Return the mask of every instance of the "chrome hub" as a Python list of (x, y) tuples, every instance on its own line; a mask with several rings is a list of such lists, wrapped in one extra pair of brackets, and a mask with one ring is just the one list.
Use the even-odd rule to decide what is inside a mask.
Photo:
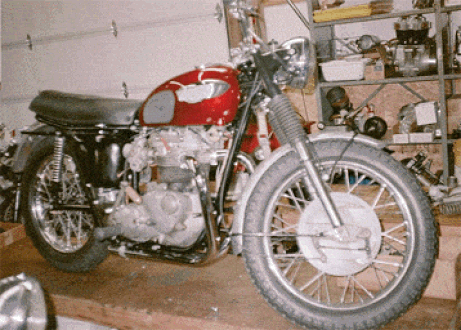
[(371, 206), (362, 199), (354, 195), (334, 191), (331, 196), (345, 226), (337, 229), (333, 228), (320, 200), (312, 201), (304, 210), (300, 219), (297, 231), (297, 242), (301, 251), (311, 264), (324, 273), (335, 276), (347, 276), (355, 274), (367, 268), (373, 261), (380, 249), (381, 243), (381, 228), (379, 219)]

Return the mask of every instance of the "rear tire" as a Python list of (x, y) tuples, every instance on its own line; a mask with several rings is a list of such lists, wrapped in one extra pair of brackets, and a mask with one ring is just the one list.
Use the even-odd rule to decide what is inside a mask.
[[(45, 143), (31, 155), (24, 173), (21, 206), (25, 224), (26, 232), (41, 255), (53, 266), (67, 272), (84, 272), (92, 270), (106, 258), (108, 254), (107, 243), (96, 240), (93, 234), (98, 219), (87, 211), (50, 211), (51, 197), (50, 193), (51, 179), (51, 171), (53, 162), (53, 146), (52, 139), (47, 139)], [(61, 198), (64, 203), (88, 205), (88, 199), (85, 194), (77, 172), (77, 167), (71, 156), (66, 154), (64, 160)]]
[(255, 187), (246, 207), (243, 243), (243, 255), (246, 267), (255, 285), (270, 305), (294, 323), (310, 329), (366, 329), (379, 327), (394, 320), (420, 299), (433, 271), (438, 245), (435, 223), (429, 202), (415, 178), (398, 162), (386, 153), (368, 146), (354, 143), (349, 146), (343, 141), (323, 141), (314, 143), (316, 158), (324, 180), (331, 189), (333, 201), (339, 208), (340, 215), (354, 239), (348, 242), (336, 240), (332, 232), (332, 228), (311, 187), (305, 187), (302, 180), (305, 172), (296, 154), (292, 152), (281, 158), (268, 170)]

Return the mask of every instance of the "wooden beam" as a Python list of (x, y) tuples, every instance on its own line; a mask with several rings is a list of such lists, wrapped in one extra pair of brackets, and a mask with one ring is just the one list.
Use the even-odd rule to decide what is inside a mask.
[(22, 224), (6, 223), (0, 223), (0, 228), (1, 228), (5, 231), (1, 233), (0, 234), (0, 249), (12, 244), (17, 241), (22, 239), (26, 237), (25, 229), (23, 225)]
[(72, 318), (125, 330), (132, 329), (152, 329), (175, 330), (213, 330), (217, 329), (224, 330), (259, 330), (254, 328), (232, 326), (218, 321), (202, 318), (187, 317), (143, 310), (137, 310), (102, 304), (89, 300), (58, 295), (51, 295), (51, 302), (56, 316), (64, 316)]

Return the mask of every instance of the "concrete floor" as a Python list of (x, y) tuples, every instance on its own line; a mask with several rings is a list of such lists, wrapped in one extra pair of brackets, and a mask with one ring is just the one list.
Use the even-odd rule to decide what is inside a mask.
[[(254, 329), (298, 329), (269, 307), (252, 285), (244, 269), (243, 261), (240, 257), (229, 256), (207, 267), (197, 268), (150, 261), (145, 259), (125, 259), (116, 255), (112, 255), (94, 271), (86, 274), (70, 274), (54, 269), (40, 256), (28, 239), (23, 239), (0, 250), (0, 277), (2, 278), (23, 272), (37, 278), (51, 297), (55, 312), (58, 315), (87, 320), (119, 329), (177, 329), (192, 330), (217, 329), (221, 330)], [(456, 301), (424, 298), (401, 318), (383, 329), (393, 329), (444, 330), (448, 329), (456, 308)]]

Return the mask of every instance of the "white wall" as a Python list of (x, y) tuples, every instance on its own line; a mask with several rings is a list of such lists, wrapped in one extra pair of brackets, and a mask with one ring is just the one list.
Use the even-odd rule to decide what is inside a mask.
[[(1, 80), (2, 74), (1, 76), (2, 69), (1, 71), (2, 65), (2, 55), (1, 46), (0, 49), (0, 91), (1, 89), (1, 82), (2, 78)], [(2, 35), (1, 32), (1, 23), (0, 25), (0, 45), (1, 43), (2, 38), (1, 35)], [(0, 19), (1, 17), (1, 4), (0, 6)]]
[[(158, 85), (168, 79), (201, 64), (223, 62), (228, 60), (227, 34), (224, 22), (219, 23), (213, 16), (219, 0), (77, 0), (57, 0), (53, 1), (35, 0), (2, 0), (2, 76), (2, 80), (0, 122), (5, 122), (9, 127), (16, 128), (33, 122), (33, 115), (27, 108), (30, 101), (40, 90), (50, 89), (112, 97), (124, 97), (121, 83), (126, 82), (130, 98), (143, 99)], [(32, 50), (25, 44), (19, 45), (30, 34), (32, 41)], [(116, 23), (118, 33), (117, 38), (111, 33), (112, 20)]]
[[(274, 39), (280, 43), (295, 36), (305, 36), (309, 37), (309, 32), (307, 29), (294, 12), (289, 5), (279, 5), (275, 6), (269, 6), (264, 8), (264, 16), (266, 24), (266, 31), (268, 40)], [(296, 5), (305, 17), (308, 18), (307, 4), (303, 2), (301, 3), (296, 3)]]

